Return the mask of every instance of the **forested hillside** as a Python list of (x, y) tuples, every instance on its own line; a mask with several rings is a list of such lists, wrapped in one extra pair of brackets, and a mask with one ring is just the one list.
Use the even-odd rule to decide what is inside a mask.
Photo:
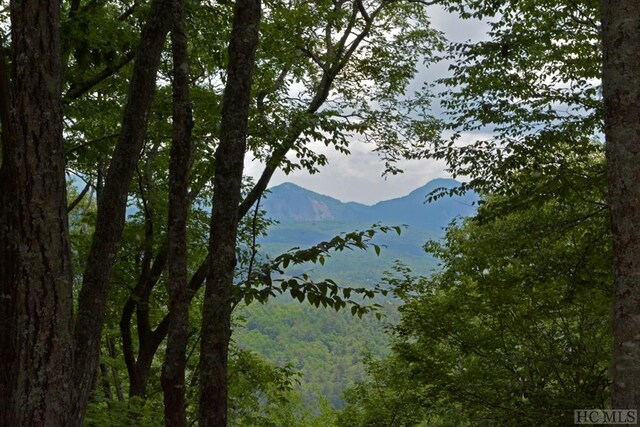
[(611, 356), (611, 321), (608, 303), (611, 299), (611, 249), (607, 215), (601, 204), (604, 194), (601, 147), (593, 144), (592, 160), (568, 164), (561, 175), (535, 176), (535, 171), (522, 171), (519, 176), (537, 189), (552, 188), (553, 192), (544, 195), (537, 192), (528, 205), (517, 204), (530, 189), (516, 185), (517, 196), (502, 195), (490, 197), (480, 208), (477, 216), (449, 229), (443, 241), (429, 243), (428, 250), (441, 262), (442, 270), (432, 276), (421, 276), (405, 271), (390, 283), (403, 301), (399, 309), (401, 318), (391, 334), (392, 352), (388, 357), (368, 361), (369, 378), (346, 392), (347, 406), (340, 415), (340, 425), (411, 425), (427, 418), (436, 425), (510, 425), (515, 418), (521, 426), (573, 425), (575, 408), (606, 408), (611, 393), (608, 362)]
[(263, 305), (255, 305), (242, 310), (239, 315), (245, 319), (236, 333), (236, 340), (241, 347), (253, 350), (267, 360), (280, 366), (288, 365), (300, 374), (295, 390), (299, 390), (305, 406), (313, 411), (317, 411), (321, 406), (322, 401), (326, 401), (332, 408), (339, 409), (344, 406), (342, 394), (351, 385), (366, 378), (365, 365), (364, 361), (368, 356), (383, 357), (389, 353), (389, 339), (387, 334), (391, 325), (397, 323), (398, 317), (397, 310), (399, 302), (383, 301), (381, 311), (386, 316), (379, 320), (374, 315), (365, 315), (361, 320), (347, 312), (340, 312), (327, 308), (318, 308), (301, 305), (296, 301), (276, 301)]

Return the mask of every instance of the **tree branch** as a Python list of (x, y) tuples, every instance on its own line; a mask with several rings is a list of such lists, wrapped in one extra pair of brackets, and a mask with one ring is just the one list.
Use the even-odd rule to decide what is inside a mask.
[(79, 204), (90, 189), (92, 186), (90, 182), (87, 182), (85, 186), (81, 192), (73, 201), (67, 208), (67, 213), (70, 213)]
[(120, 61), (114, 64), (108, 66), (100, 72), (87, 80), (76, 85), (72, 85), (62, 98), (66, 101), (78, 98), (90, 90), (103, 81), (117, 73), (121, 69), (132, 61), (136, 54), (132, 51), (127, 53), (126, 53), (124, 57), (120, 59)]

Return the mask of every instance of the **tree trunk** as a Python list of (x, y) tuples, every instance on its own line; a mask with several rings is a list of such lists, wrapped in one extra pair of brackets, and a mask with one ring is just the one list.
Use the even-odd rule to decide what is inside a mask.
[(238, 209), (241, 198), (241, 189), (247, 134), (248, 119), (255, 55), (258, 39), (261, 10), (260, 0), (237, 0), (234, 12), (234, 20), (229, 49), (229, 60), (226, 86), (223, 97), (220, 143), (215, 156), (214, 198), (211, 225), (210, 245), (211, 263), (207, 278), (203, 311), (202, 340), (200, 362), (201, 381), (200, 386), (200, 427), (215, 427), (227, 426), (227, 400), (228, 396), (227, 363), (229, 342), (231, 333), (230, 323), (233, 304), (233, 281), (236, 262), (236, 241), (239, 217)]
[(109, 367), (102, 362), (99, 367), (100, 369), (100, 385), (102, 390), (103, 396), (105, 400), (109, 401), (113, 400), (113, 395), (111, 389), (111, 384), (109, 376)]
[(17, 259), (18, 237), (15, 230), (17, 221), (14, 205), (16, 199), (14, 182), (16, 182), (15, 159), (15, 143), (10, 134), (10, 113), (11, 97), (9, 89), (8, 69), (4, 56), (4, 46), (0, 46), (0, 107), (2, 155), (2, 163), (0, 163), (0, 365), (6, 367), (0, 371), (0, 425), (5, 426), (15, 425), (15, 411), (13, 398), (15, 394), (16, 379), (15, 370), (15, 339), (16, 331), (15, 306), (18, 261)]
[(612, 407), (620, 409), (640, 409), (640, 161), (640, 54), (640, 3), (636, 0), (603, 0), (602, 5), (603, 49), (604, 56), (603, 71), (603, 88), (606, 146), (608, 166), (609, 196), (613, 241), (615, 300), (613, 325), (614, 345), (612, 370), (613, 374)]
[(186, 427), (185, 375), (186, 363), (186, 352), (189, 335), (189, 312), (190, 298), (188, 294), (187, 247), (187, 219), (189, 203), (188, 187), (191, 150), (190, 144), (192, 124), (191, 107), (189, 96), (189, 74), (186, 32), (182, 0), (174, 0), (174, 22), (172, 32), (173, 78), (173, 137), (170, 155), (168, 233), (168, 290), (170, 297), (170, 313), (166, 353), (161, 379), (164, 395), (165, 426)]
[[(111, 367), (112, 376), (117, 398), (120, 402), (124, 401), (124, 394), (121, 381), (117, 369)], [(106, 339), (107, 350), (110, 358), (115, 359), (118, 357), (115, 346), (113, 338), (108, 335)]]
[(0, 325), (0, 362), (3, 372), (0, 378), (0, 424), (13, 426), (40, 425), (64, 425), (72, 400), (71, 374), (72, 334), (72, 270), (66, 208), (65, 158), (62, 141), (61, 80), (62, 75), (59, 24), (60, 4), (56, 2), (32, 0), (10, 2), (12, 37), (12, 82), (2, 73), (2, 92), (10, 90), (10, 99), (4, 98), (0, 101), (11, 106), (11, 114), (2, 113), (2, 167), (0, 173)]
[(150, 108), (156, 84), (156, 76), (165, 39), (171, 23), (171, 0), (153, 0), (149, 17), (142, 31), (141, 40), (136, 54), (133, 72), (119, 140), (112, 157), (105, 184), (99, 198), (96, 227), (79, 297), (74, 340), (74, 385), (78, 393), (74, 403), (72, 419), (70, 425), (81, 426), (85, 414), (93, 375), (98, 366), (101, 334), (105, 310), (110, 277), (125, 223), (125, 214), (128, 191), (138, 158), (143, 147)]

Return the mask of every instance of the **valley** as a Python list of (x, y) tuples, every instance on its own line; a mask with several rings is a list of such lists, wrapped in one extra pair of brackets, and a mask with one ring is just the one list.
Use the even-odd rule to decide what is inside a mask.
[[(376, 236), (374, 242), (383, 248), (378, 256), (374, 251), (346, 251), (334, 254), (322, 265), (288, 267), (287, 274), (296, 275), (306, 273), (315, 278), (331, 278), (340, 285), (373, 288), (387, 271), (391, 270), (396, 260), (400, 260), (416, 274), (429, 275), (437, 266), (435, 260), (422, 249), (426, 241), (442, 237), (446, 226), (453, 220), (474, 215), (478, 198), (473, 192), (462, 196), (441, 198), (431, 203), (425, 203), (427, 195), (438, 188), (452, 188), (458, 184), (455, 180), (439, 179), (430, 182), (403, 197), (380, 202), (371, 206), (350, 202), (342, 202), (334, 198), (319, 194), (290, 183), (273, 187), (261, 206), (266, 212), (266, 216), (277, 221), (259, 241), (262, 256), (273, 257), (294, 247), (306, 248), (344, 232), (366, 229), (374, 223), (403, 226), (401, 234), (390, 233)], [(289, 364), (301, 374), (298, 387), (305, 405), (315, 411), (324, 401), (337, 410), (344, 405), (341, 395), (348, 385), (365, 377), (363, 359), (367, 354), (381, 358), (389, 352), (388, 326), (398, 321), (397, 309), (399, 302), (391, 296), (377, 298), (384, 316), (379, 321), (374, 315), (365, 315), (362, 320), (350, 314), (348, 310), (337, 312), (329, 308), (318, 308), (293, 300), (286, 294), (265, 304), (254, 303), (240, 310), (241, 326), (234, 333), (237, 343), (242, 347), (256, 352), (267, 360), (281, 366)]]

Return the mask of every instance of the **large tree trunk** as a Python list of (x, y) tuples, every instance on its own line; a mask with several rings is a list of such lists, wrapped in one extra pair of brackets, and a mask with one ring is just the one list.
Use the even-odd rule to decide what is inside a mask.
[(164, 396), (165, 425), (179, 427), (186, 426), (185, 378), (186, 360), (186, 352), (189, 335), (189, 312), (190, 298), (188, 294), (187, 247), (187, 219), (189, 204), (189, 196), (188, 192), (191, 149), (190, 144), (192, 124), (191, 107), (189, 96), (189, 73), (187, 47), (187, 37), (184, 17), (183, 0), (174, 0), (174, 22), (172, 32), (173, 74), (173, 136), (170, 157), (169, 184), (168, 247), (168, 289), (170, 297), (170, 319), (165, 360), (162, 372), (162, 384)]
[(6, 106), (2, 108), (2, 167), (0, 173), (0, 364), (2, 368), (0, 379), (0, 424), (9, 426), (44, 425), (64, 425), (72, 400), (71, 374), (72, 334), (72, 271), (66, 208), (65, 160), (62, 139), (61, 89), (61, 59), (59, 25), (60, 3), (37, 0), (11, 1), (12, 51), (12, 82), (8, 84), (6, 75), (2, 76), (2, 91), (6, 92), (10, 86), (11, 96), (0, 101), (11, 106), (10, 116), (6, 114)]
[(148, 20), (142, 31), (141, 40), (137, 50), (132, 77), (119, 140), (112, 157), (105, 184), (99, 199), (96, 227), (79, 297), (74, 342), (74, 385), (78, 393), (73, 409), (72, 425), (81, 426), (85, 414), (93, 377), (98, 365), (101, 334), (106, 306), (108, 286), (124, 226), (127, 197), (130, 183), (144, 142), (149, 113), (156, 84), (156, 76), (166, 36), (171, 24), (171, 0), (153, 0)]
[(226, 86), (223, 97), (220, 143), (215, 155), (214, 199), (211, 225), (210, 246), (211, 264), (207, 277), (203, 313), (202, 338), (200, 361), (201, 382), (200, 387), (200, 427), (227, 426), (227, 400), (228, 396), (227, 369), (228, 348), (231, 332), (230, 323), (233, 304), (233, 281), (236, 262), (236, 240), (239, 220), (238, 209), (241, 198), (241, 189), (247, 134), (249, 108), (251, 96), (252, 76), (258, 39), (261, 10), (260, 0), (236, 0), (233, 26), (229, 48), (229, 60)]
[(606, 147), (608, 166), (609, 196), (613, 241), (615, 300), (613, 327), (614, 338), (613, 373), (613, 390), (612, 407), (620, 409), (640, 409), (640, 54), (640, 2), (636, 0), (602, 0), (603, 49), (604, 53), (603, 76), (603, 86)]
[(4, 47), (0, 45), (0, 107), (2, 155), (2, 162), (0, 166), (0, 365), (5, 366), (0, 372), (0, 425), (15, 425), (15, 414), (13, 398), (15, 394), (15, 350), (15, 338), (16, 331), (15, 308), (17, 273), (18, 263), (17, 258), (18, 238), (15, 228), (17, 221), (15, 217), (16, 211), (13, 205), (16, 199), (15, 194), (15, 145), (10, 134), (10, 112), (11, 98), (9, 90), (8, 68), (4, 56)]

